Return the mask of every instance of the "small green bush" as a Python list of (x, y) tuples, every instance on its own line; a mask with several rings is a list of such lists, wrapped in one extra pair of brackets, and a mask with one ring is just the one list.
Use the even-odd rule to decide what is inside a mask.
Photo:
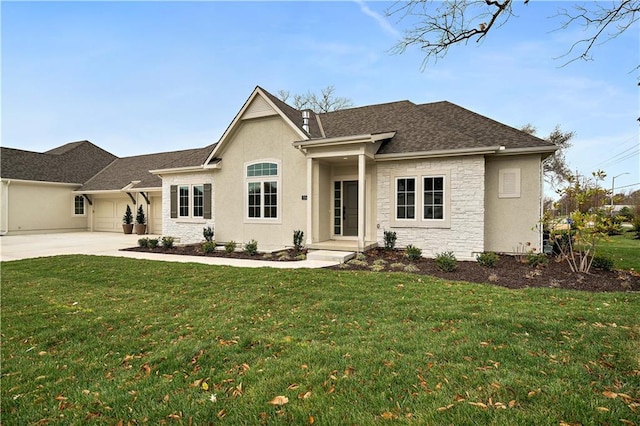
[(393, 250), (395, 247), (396, 242), (397, 238), (396, 232), (390, 231), (384, 231), (384, 245), (386, 250)]
[(409, 273), (414, 273), (419, 272), (420, 269), (416, 266), (412, 264), (407, 264), (409, 265), (404, 266), (404, 272)]
[(356, 258), (358, 260), (365, 261), (367, 260), (367, 256), (362, 252), (358, 252), (360, 253), (357, 253)]
[(172, 248), (174, 246), (175, 238), (173, 237), (167, 236), (163, 236), (161, 242), (162, 240), (162, 247), (166, 249)]
[(149, 238), (145, 238), (147, 237), (138, 239), (138, 243), (139, 247), (146, 248), (150, 247), (149, 246)]
[(204, 237), (206, 242), (212, 242), (213, 240), (214, 235), (214, 231), (212, 227), (211, 226), (207, 226), (209, 227), (203, 228), (203, 237)]
[(293, 233), (293, 243), (294, 249), (296, 252), (301, 250), (303, 246), (303, 244), (304, 232), (300, 230), (295, 230)]
[(455, 256), (452, 251), (446, 251), (448, 252), (437, 253), (435, 258), (436, 266), (441, 270), (446, 272), (450, 272), (454, 271), (457, 267), (457, 260)]
[(208, 254), (212, 253), (215, 251), (216, 245), (215, 241), (207, 241), (203, 243), (202, 246), (203, 253)]
[(478, 254), (476, 257), (477, 262), (482, 266), (489, 267), (494, 267), (499, 259), (499, 256), (494, 252), (485, 252)]
[(245, 244), (244, 250), (248, 255), (253, 256), (257, 254), (258, 248), (258, 243), (256, 240), (252, 239), (252, 240)]
[(593, 257), (592, 263), (592, 267), (606, 271), (610, 271), (614, 269), (614, 261), (611, 257), (604, 255), (597, 255)]
[(148, 244), (149, 248), (154, 248), (158, 247), (159, 243), (159, 240), (156, 238), (151, 238), (148, 240)]
[(306, 254), (302, 253), (299, 253), (295, 258), (295, 260), (300, 261), (306, 260), (307, 258)]
[(548, 258), (546, 254), (544, 253), (531, 253), (527, 254), (527, 264), (532, 267), (543, 266), (547, 264), (548, 262)]
[(422, 250), (419, 248), (412, 245), (408, 245), (405, 250), (405, 256), (410, 260), (417, 260), (421, 258), (422, 254)]
[(224, 244), (225, 251), (226, 253), (230, 253), (229, 254), (234, 252), (236, 247), (236, 242), (232, 240)]

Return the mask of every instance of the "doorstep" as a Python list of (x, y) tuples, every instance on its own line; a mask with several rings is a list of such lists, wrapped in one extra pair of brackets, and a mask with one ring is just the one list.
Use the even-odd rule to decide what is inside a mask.
[(349, 251), (318, 250), (309, 250), (307, 253), (307, 260), (320, 261), (329, 261), (343, 263), (352, 258), (355, 257), (355, 252)]

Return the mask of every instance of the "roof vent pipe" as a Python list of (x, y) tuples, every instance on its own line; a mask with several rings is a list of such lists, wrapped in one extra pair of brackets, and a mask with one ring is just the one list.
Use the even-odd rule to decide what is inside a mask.
[(304, 110), (306, 111), (302, 111), (302, 116), (303, 122), (302, 127), (305, 132), (309, 133), (309, 117), (310, 115), (308, 110)]

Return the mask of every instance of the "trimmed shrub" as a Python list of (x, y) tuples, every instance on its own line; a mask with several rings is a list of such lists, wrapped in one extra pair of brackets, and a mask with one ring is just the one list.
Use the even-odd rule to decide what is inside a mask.
[(145, 238), (147, 237), (138, 239), (138, 243), (139, 247), (146, 248), (150, 247), (149, 246), (149, 238)]
[(611, 257), (604, 255), (597, 255), (593, 257), (592, 266), (598, 269), (608, 271), (612, 271), (614, 268), (614, 261)]
[(253, 256), (257, 254), (258, 248), (258, 243), (256, 240), (252, 239), (252, 240), (245, 244), (244, 250), (248, 255)]
[(173, 237), (167, 236), (163, 236), (162, 239), (162, 247), (166, 249), (172, 248), (174, 245), (175, 238)]
[(438, 253), (435, 258), (436, 266), (441, 270), (446, 272), (450, 272), (454, 271), (457, 267), (457, 260), (455, 256), (450, 250), (446, 252)]
[(386, 250), (393, 250), (395, 247), (396, 242), (397, 238), (396, 232), (390, 231), (384, 231), (384, 245)]
[(209, 227), (203, 228), (203, 236), (206, 242), (212, 242), (213, 240), (214, 235), (214, 231), (212, 227), (211, 226), (207, 226)]
[(229, 254), (234, 252), (236, 247), (236, 242), (232, 240), (224, 244), (225, 252)]
[(158, 247), (159, 243), (159, 240), (156, 238), (151, 238), (148, 240), (148, 244), (149, 248), (154, 248)]
[(212, 253), (215, 251), (216, 245), (215, 241), (207, 241), (203, 243), (202, 246), (203, 253), (208, 254)]
[(487, 267), (494, 267), (499, 259), (499, 256), (494, 252), (485, 252), (478, 254), (476, 257), (477, 262), (482, 266)]
[(295, 230), (293, 233), (293, 242), (294, 250), (297, 252), (301, 250), (303, 246), (303, 244), (304, 232), (300, 230)]
[(532, 267), (543, 266), (547, 264), (548, 262), (548, 258), (546, 254), (542, 253), (529, 253), (527, 256), (527, 264)]
[(412, 245), (408, 245), (405, 250), (405, 255), (408, 259), (413, 261), (416, 260), (420, 259), (422, 255), (422, 250), (419, 248)]

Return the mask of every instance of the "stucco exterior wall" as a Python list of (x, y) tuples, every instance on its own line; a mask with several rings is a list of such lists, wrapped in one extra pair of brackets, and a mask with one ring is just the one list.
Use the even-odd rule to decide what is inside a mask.
[[(187, 244), (200, 242), (204, 241), (203, 232), (203, 228), (210, 226), (214, 228), (214, 239), (219, 240), (217, 227), (215, 222), (216, 216), (216, 208), (215, 195), (217, 188), (214, 178), (213, 171), (205, 171), (207, 172), (172, 174), (162, 175), (162, 235), (177, 238), (176, 242), (180, 244)], [(192, 218), (171, 218), (171, 196), (170, 189), (172, 185), (183, 185), (206, 184), (208, 183), (212, 184), (212, 219)]]
[[(485, 234), (484, 229), (485, 214), (484, 199), (484, 184), (485, 162), (483, 156), (472, 156), (455, 159), (431, 159), (411, 161), (381, 162), (377, 164), (377, 239), (379, 244), (383, 246), (385, 229), (396, 232), (398, 248), (411, 244), (422, 249), (422, 256), (434, 258), (437, 253), (452, 251), (459, 260), (474, 260), (476, 254), (483, 251)], [(393, 224), (395, 188), (395, 176), (425, 176), (445, 174), (449, 180), (449, 223), (439, 227), (424, 227), (407, 225), (399, 226)], [(418, 216), (423, 209), (418, 200)]]
[[(490, 251), (510, 253), (517, 251), (519, 246), (530, 244), (526, 249), (536, 249), (539, 253), (541, 244), (541, 233), (538, 227), (541, 213), (542, 187), (541, 160), (539, 155), (529, 155), (525, 156), (486, 157), (486, 186), (485, 197), (486, 203), (485, 226), (485, 250)], [(515, 169), (520, 171), (520, 197), (499, 198), (499, 174), (501, 169)]]
[(74, 216), (74, 196), (73, 191), (76, 186), (33, 182), (12, 181), (9, 183), (3, 181), (0, 201), (3, 205), (0, 209), (2, 216), (0, 220), (4, 231), (10, 234), (43, 233), (85, 231), (89, 229), (88, 215), (89, 205), (85, 202), (85, 216)]
[[(302, 230), (306, 233), (306, 223), (307, 201), (302, 199), (304, 195), (311, 197), (307, 192), (306, 175), (307, 177), (306, 160), (304, 154), (292, 146), (292, 142), (300, 138), (279, 115), (241, 121), (222, 153), (221, 169), (215, 171), (214, 178), (216, 190), (215, 195), (216, 241), (234, 241), (238, 243), (245, 243), (253, 239), (257, 241), (259, 250), (271, 250), (293, 245), (293, 231)], [(274, 161), (279, 163), (279, 192), (278, 219), (274, 221), (249, 220), (246, 216), (246, 196), (245, 164), (258, 161)]]

